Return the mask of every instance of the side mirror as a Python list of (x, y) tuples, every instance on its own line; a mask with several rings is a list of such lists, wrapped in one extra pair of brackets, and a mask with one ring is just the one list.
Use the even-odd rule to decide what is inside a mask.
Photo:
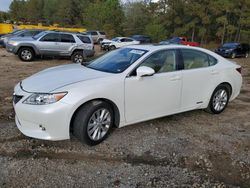
[(137, 68), (136, 73), (137, 73), (137, 77), (141, 77), (150, 76), (154, 75), (155, 73), (154, 69), (151, 68), (146, 66), (142, 66), (142, 67)]

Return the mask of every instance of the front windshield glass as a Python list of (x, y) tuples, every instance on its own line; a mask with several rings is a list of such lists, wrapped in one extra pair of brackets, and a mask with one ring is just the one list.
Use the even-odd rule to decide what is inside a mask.
[(87, 67), (90, 68), (101, 71), (105, 72), (114, 73), (120, 73), (124, 71), (125, 70), (137, 60), (144, 55), (147, 51), (145, 50), (136, 49), (132, 48), (122, 48), (110, 52), (91, 62)]
[(229, 49), (232, 48), (236, 48), (238, 44), (236, 43), (225, 43), (225, 45), (224, 43), (222, 47), (225, 48)]
[(16, 34), (22, 31), (20, 30), (16, 30), (10, 33), (11, 34)]
[(112, 41), (118, 41), (120, 39), (116, 37), (117, 38), (113, 38)]
[(180, 38), (176, 37), (173, 38), (168, 41), (171, 43), (178, 43), (180, 40)]
[(36, 40), (38, 39), (45, 34), (45, 32), (41, 32), (36, 35), (31, 37)]

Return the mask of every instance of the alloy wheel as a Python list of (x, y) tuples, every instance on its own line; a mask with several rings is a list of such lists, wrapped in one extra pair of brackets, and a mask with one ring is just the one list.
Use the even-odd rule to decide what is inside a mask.
[(108, 109), (104, 108), (100, 109), (98, 109), (98, 110), (94, 112), (89, 120), (87, 127), (87, 133), (90, 139), (97, 141), (103, 138), (107, 133), (111, 126), (111, 114)]
[(219, 89), (215, 94), (213, 98), (213, 108), (217, 111), (221, 111), (226, 107), (228, 98), (228, 94), (227, 94), (226, 90), (222, 89)]
[(74, 61), (76, 63), (82, 63), (83, 61), (83, 56), (78, 54), (76, 56), (75, 54)]
[(27, 50), (23, 50), (21, 53), (21, 55), (22, 59), (27, 60), (27, 61), (31, 59), (32, 58), (32, 54), (31, 51)]

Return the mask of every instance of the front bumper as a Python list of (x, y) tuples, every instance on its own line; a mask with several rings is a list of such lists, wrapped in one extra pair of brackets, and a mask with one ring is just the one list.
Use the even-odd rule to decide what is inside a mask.
[(6, 49), (8, 52), (16, 54), (17, 52), (17, 47), (13, 45), (7, 43), (6, 45)]
[(15, 94), (22, 98), (18, 101), (13, 102), (14, 109), (16, 114), (15, 117), (15, 121), (18, 128), (23, 134), (29, 137), (41, 139), (46, 140), (64, 140), (70, 138), (70, 120), (69, 116), (70, 112), (70, 105), (59, 101), (55, 103), (47, 105), (31, 105), (22, 103), (24, 100), (32, 94), (27, 92), (26, 92), (20, 88), (19, 83), (15, 88)]
[(101, 49), (107, 51), (105, 50), (109, 50), (109, 43), (103, 43), (99, 46), (101, 46)]

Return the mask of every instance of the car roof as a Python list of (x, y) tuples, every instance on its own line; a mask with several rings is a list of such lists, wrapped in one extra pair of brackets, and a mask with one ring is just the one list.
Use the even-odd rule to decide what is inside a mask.
[(188, 49), (194, 49), (206, 52), (210, 51), (208, 50), (203, 48), (190, 46), (182, 45), (171, 44), (167, 45), (160, 45), (149, 44), (145, 45), (132, 45), (124, 47), (124, 48), (128, 47), (126, 48), (133, 48), (142, 50), (153, 51), (161, 50), (166, 49), (178, 49), (182, 48), (183, 50), (183, 48)]

